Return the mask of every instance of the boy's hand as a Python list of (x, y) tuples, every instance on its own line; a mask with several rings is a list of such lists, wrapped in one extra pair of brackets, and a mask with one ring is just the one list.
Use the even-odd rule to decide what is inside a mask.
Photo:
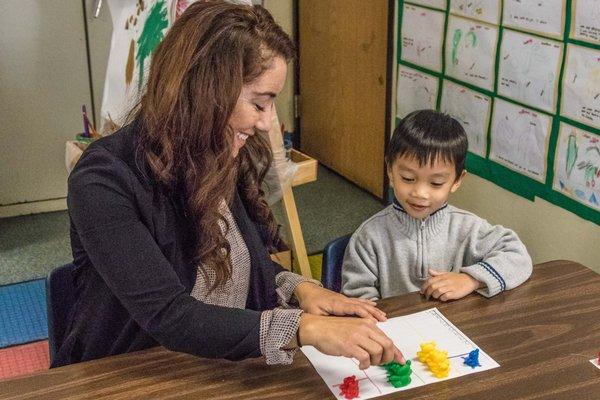
[(423, 285), (420, 292), (425, 295), (428, 300), (431, 297), (444, 301), (462, 298), (479, 288), (483, 287), (483, 283), (478, 281), (466, 273), (443, 272), (432, 269), (428, 269), (431, 276)]
[(310, 282), (302, 282), (296, 288), (294, 292), (299, 303), (300, 308), (308, 313), (318, 315), (353, 316), (370, 319), (375, 322), (384, 321), (387, 319), (385, 313), (377, 308), (375, 302), (367, 299), (353, 298), (346, 297), (345, 295), (323, 288)]

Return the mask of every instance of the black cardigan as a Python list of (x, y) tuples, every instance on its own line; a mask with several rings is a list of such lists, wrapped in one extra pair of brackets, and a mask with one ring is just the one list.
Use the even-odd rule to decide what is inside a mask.
[(53, 367), (144, 349), (160, 344), (170, 349), (200, 356), (236, 360), (260, 355), (259, 335), (260, 311), (273, 308), (278, 304), (275, 289), (275, 275), (284, 269), (272, 262), (265, 247), (261, 231), (250, 219), (237, 193), (230, 208), (248, 248), (251, 260), (250, 287), (245, 310), (205, 304), (189, 296), (196, 279), (197, 268), (191, 261), (194, 249), (191, 229), (183, 211), (181, 196), (170, 195), (162, 190), (148, 172), (147, 164), (137, 151), (137, 128), (131, 125), (90, 145), (69, 177), (68, 205), (71, 222), (71, 242), (76, 270), (74, 277), (76, 300), (69, 319), (64, 341), (52, 363)]

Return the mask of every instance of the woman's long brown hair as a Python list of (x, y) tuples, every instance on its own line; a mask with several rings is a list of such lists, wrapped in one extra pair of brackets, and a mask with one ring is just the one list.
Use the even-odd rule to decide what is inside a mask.
[(234, 133), (228, 125), (243, 85), (252, 82), (268, 68), (274, 57), (279, 56), (288, 61), (293, 57), (294, 47), (288, 36), (265, 9), (259, 6), (242, 6), (216, 1), (193, 3), (177, 20), (156, 50), (152, 60), (146, 90), (133, 115), (141, 130), (140, 148), (155, 177), (162, 186), (185, 198), (186, 212), (195, 227), (195, 262), (203, 267), (204, 276), (208, 267), (215, 272), (216, 278), (210, 290), (223, 284), (231, 277), (230, 247), (219, 225), (219, 219), (227, 225), (222, 213), (221, 204), (223, 200), (230, 204), (237, 189), (249, 215), (262, 232), (269, 250), (279, 248), (282, 244), (274, 218), (263, 196), (261, 184), (273, 158), (269, 144), (257, 135), (250, 137), (235, 159), (232, 155)]

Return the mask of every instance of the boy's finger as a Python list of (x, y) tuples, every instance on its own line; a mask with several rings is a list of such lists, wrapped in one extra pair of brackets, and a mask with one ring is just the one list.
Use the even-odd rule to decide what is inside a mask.
[(420, 293), (423, 294), (424, 294), (427, 289), (431, 284), (430, 278), (425, 281), (421, 287)]
[(433, 278), (428, 278), (424, 283), (421, 289), (421, 293), (424, 294), (431, 286), (431, 285), (435, 284), (439, 281), (443, 279), (444, 278), (438, 277), (431, 277)]
[(433, 284), (429, 285), (427, 289), (424, 294), (428, 300), (430, 296), (431, 298), (435, 292), (446, 286), (444, 283), (445, 282), (434, 282)]
[(444, 274), (439, 274), (441, 275), (433, 276), (432, 276), (426, 279), (425, 283), (433, 283), (447, 279), (447, 276)]
[(440, 296), (440, 300), (442, 301), (446, 301), (451, 300), (456, 298), (456, 297), (453, 291), (449, 291)]
[(442, 299), (441, 298), (444, 294), (449, 292), (451, 289), (450, 287), (446, 286), (442, 286), (436, 289), (431, 293), (431, 297), (438, 299)]

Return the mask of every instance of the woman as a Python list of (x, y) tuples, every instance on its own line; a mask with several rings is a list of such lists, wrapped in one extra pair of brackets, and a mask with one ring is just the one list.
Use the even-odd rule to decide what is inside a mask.
[[(386, 318), (372, 301), (346, 298), (282, 268), (270, 260), (269, 251), (282, 247), (276, 224), (259, 187), (271, 160), (270, 148), (255, 132), (270, 130), (274, 100), (284, 84), (287, 62), (292, 58), (294, 45), (263, 7), (238, 6), (221, 2), (199, 2), (190, 6), (173, 26), (154, 54), (146, 91), (132, 115), (131, 123), (114, 134), (90, 145), (69, 178), (68, 202), (71, 221), (71, 237), (75, 265), (76, 301), (65, 339), (52, 365), (57, 366), (162, 345), (172, 350), (201, 356), (236, 360), (264, 355), (268, 364), (289, 363), (298, 344), (314, 345), (324, 353), (358, 358), (361, 368), (396, 360), (403, 362), (402, 354), (374, 323)], [(299, 308), (288, 307), (296, 301)]]

